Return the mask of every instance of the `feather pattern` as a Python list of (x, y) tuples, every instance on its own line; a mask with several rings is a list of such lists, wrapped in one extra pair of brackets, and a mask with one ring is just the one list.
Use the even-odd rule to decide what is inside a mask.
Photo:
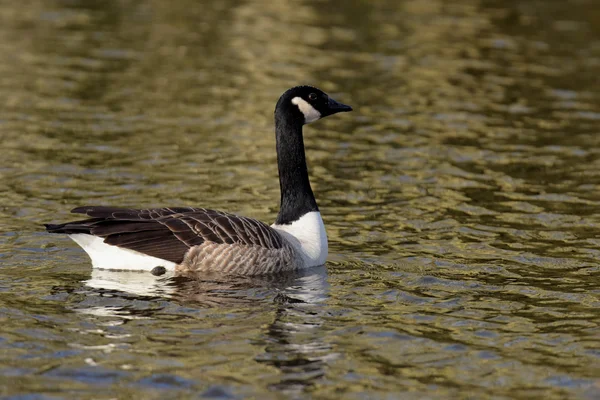
[[(296, 269), (301, 259), (278, 231), (260, 221), (220, 211), (201, 208), (180, 207), (176, 208), (137, 209), (96, 206), (77, 207), (71, 212), (84, 214), (92, 218), (63, 224), (46, 226), (50, 232), (71, 234), (82, 233), (93, 235), (104, 239), (104, 243), (131, 250), (178, 264), (180, 270), (190, 271), (205, 270), (217, 270), (236, 273), (236, 269), (260, 268), (261, 272), (280, 271), (286, 269)], [(287, 266), (281, 262), (287, 262), (292, 264)], [(242, 273), (251, 274), (251, 270)]]

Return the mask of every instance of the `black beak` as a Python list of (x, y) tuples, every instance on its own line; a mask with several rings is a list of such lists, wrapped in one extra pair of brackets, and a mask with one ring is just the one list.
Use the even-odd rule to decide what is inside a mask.
[(352, 107), (338, 102), (331, 98), (329, 98), (328, 103), (328, 115), (330, 115), (341, 112), (348, 112), (352, 111)]

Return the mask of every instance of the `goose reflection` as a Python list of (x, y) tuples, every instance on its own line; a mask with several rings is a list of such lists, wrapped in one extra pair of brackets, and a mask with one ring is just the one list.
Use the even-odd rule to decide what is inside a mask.
[(333, 351), (333, 346), (324, 340), (323, 330), (325, 310), (323, 306), (328, 297), (329, 286), (325, 268), (319, 271), (296, 279), (295, 285), (289, 286), (275, 299), (278, 303), (273, 319), (256, 343), (264, 347), (264, 353), (254, 358), (257, 362), (267, 364), (278, 368), (281, 373), (280, 381), (272, 385), (272, 388), (289, 394), (300, 393), (307, 387), (314, 385), (318, 379), (324, 376), (326, 363), (340, 356)]
[(159, 277), (146, 273), (93, 270), (90, 278), (84, 282), (89, 294), (84, 301), (77, 305), (76, 311), (97, 316), (117, 317), (121, 321), (143, 318), (157, 318), (157, 313), (165, 313), (166, 304), (178, 303), (190, 307), (253, 307), (274, 310), (271, 323), (265, 326), (257, 337), (251, 338), (252, 346), (259, 346), (262, 352), (253, 359), (258, 363), (273, 366), (279, 370), (278, 381), (272, 384), (272, 388), (289, 394), (300, 393), (324, 376), (327, 363), (339, 357), (332, 345), (324, 340), (323, 328), (325, 321), (326, 310), (324, 306), (329, 296), (329, 286), (326, 267), (318, 267), (284, 274), (257, 276), (180, 276), (163, 275)]
[[(230, 276), (203, 274), (181, 274), (167, 273), (161, 276), (155, 276), (147, 272), (123, 271), (93, 269), (90, 279), (83, 281), (84, 288), (105, 299), (112, 299), (111, 303), (130, 304), (132, 299), (140, 302), (158, 299), (169, 299), (183, 303), (192, 303), (201, 307), (222, 307), (246, 304), (262, 304), (266, 301), (274, 301), (278, 304), (299, 303), (313, 304), (326, 299), (328, 286), (325, 266), (303, 270), (270, 275), (248, 276)], [(91, 308), (79, 303), (76, 311), (110, 317), (114, 304), (104, 306), (96, 304)], [(128, 317), (127, 313), (135, 314), (135, 310), (128, 307), (120, 310), (113, 316)]]

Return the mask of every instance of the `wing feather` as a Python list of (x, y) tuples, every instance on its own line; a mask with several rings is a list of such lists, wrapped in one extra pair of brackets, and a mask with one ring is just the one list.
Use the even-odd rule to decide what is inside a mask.
[(87, 206), (74, 208), (71, 212), (88, 215), (89, 219), (64, 224), (47, 226), (49, 231), (57, 233), (87, 233), (104, 238), (105, 243), (125, 248), (177, 263), (181, 263), (187, 251), (192, 247), (207, 242), (213, 242), (219, 244), (238, 244), (278, 249), (282, 247), (284, 242), (279, 233), (267, 225), (257, 220), (223, 212), (201, 208), (179, 207), (148, 209), (135, 209), (99, 206)]

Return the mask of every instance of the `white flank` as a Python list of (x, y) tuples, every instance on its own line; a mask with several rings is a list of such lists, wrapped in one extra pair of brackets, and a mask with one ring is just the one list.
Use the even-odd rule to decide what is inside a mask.
[(91, 260), (94, 268), (121, 270), (151, 271), (155, 267), (162, 266), (169, 270), (174, 270), (176, 264), (172, 262), (146, 255), (136, 251), (121, 248), (104, 243), (104, 239), (99, 237), (87, 234), (72, 234), (68, 236), (77, 243), (87, 253)]
[(284, 235), (284, 236), (299, 252), (302, 256), (307, 267), (319, 266), (325, 264), (328, 254), (328, 243), (325, 228), (319, 211), (313, 211), (304, 215), (299, 219), (290, 224), (284, 225), (279, 225), (273, 224), (272, 227)]
[(321, 118), (320, 112), (316, 110), (313, 106), (306, 101), (300, 97), (295, 97), (291, 100), (293, 104), (297, 105), (299, 109), (303, 114), (305, 118), (305, 123), (307, 124), (315, 121)]

